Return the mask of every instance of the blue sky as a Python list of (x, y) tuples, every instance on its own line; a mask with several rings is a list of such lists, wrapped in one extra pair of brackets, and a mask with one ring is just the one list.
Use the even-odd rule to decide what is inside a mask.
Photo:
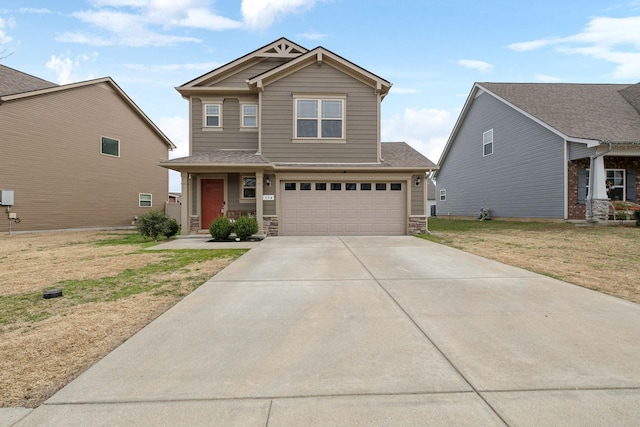
[[(474, 81), (513, 82), (636, 83), (640, 80), (640, 0), (488, 1), (375, 0), (75, 0), (0, 0), (0, 63), (61, 85), (110, 75), (178, 147), (169, 157), (188, 155), (187, 103), (173, 88), (283, 36), (309, 49), (322, 46), (392, 82), (394, 87), (382, 103), (383, 141), (406, 141), (436, 163)], [(180, 191), (179, 176), (171, 174), (170, 191)]]

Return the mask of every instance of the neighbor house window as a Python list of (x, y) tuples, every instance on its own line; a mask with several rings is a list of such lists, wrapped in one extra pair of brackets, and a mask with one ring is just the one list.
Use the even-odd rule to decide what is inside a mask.
[(251, 176), (242, 176), (242, 199), (255, 199), (256, 195), (256, 178)]
[(439, 193), (439, 200), (442, 201), (446, 201), (446, 189), (441, 189)]
[[(612, 200), (626, 200), (626, 196), (625, 192), (626, 184), (625, 178), (626, 172), (624, 169), (605, 169), (606, 179), (606, 183), (607, 197)], [(585, 168), (585, 174), (586, 180), (585, 184), (587, 196), (589, 193), (589, 182), (590, 170)]]
[(344, 99), (306, 99), (296, 98), (295, 103), (295, 138), (330, 139), (344, 139)]
[(139, 193), (139, 207), (152, 207), (152, 195), (147, 193)]
[(241, 123), (243, 128), (257, 128), (257, 110), (258, 108), (256, 104), (241, 104)]
[(483, 133), (483, 156), (487, 156), (493, 154), (493, 129), (491, 129)]
[(116, 139), (106, 137), (102, 136), (101, 139), (101, 154), (117, 157), (121, 156), (120, 155), (119, 148), (120, 141)]
[(222, 119), (222, 104), (204, 104), (204, 121), (205, 127), (210, 127), (217, 128), (221, 127)]

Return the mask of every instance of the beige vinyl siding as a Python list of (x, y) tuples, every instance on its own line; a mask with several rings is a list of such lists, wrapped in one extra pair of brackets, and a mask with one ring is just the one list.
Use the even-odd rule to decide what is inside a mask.
[[(377, 162), (377, 97), (373, 88), (353, 78), (325, 63), (320, 66), (314, 63), (294, 73), (266, 86), (262, 100), (262, 152), (269, 159), (276, 162)], [(293, 142), (294, 116), (293, 93), (298, 94), (317, 94), (346, 95), (345, 122), (346, 143), (324, 142)]]
[(212, 87), (227, 87), (247, 89), (247, 85), (246, 81), (264, 72), (272, 69), (288, 61), (290, 59), (280, 58), (267, 58), (251, 66), (213, 84), (206, 85)]
[[(220, 149), (258, 149), (258, 134), (257, 129), (241, 129), (241, 123), (240, 102), (238, 98), (229, 97), (224, 99), (222, 109), (222, 130), (203, 129), (203, 106), (206, 101), (203, 102), (200, 98), (192, 98), (191, 102), (192, 114), (192, 154), (194, 155)], [(257, 105), (258, 102), (257, 97), (255, 99), (247, 98), (243, 98), (243, 102), (253, 102)]]
[(427, 185), (427, 177), (424, 176), (420, 176), (421, 182), (419, 186), (414, 185), (419, 175), (413, 175), (410, 182), (411, 188), (411, 215), (426, 215), (425, 190), (424, 186)]
[[(156, 164), (168, 158), (168, 148), (146, 122), (142, 120), (108, 84), (102, 83), (6, 102), (0, 105), (0, 128), (2, 132), (2, 155), (0, 159), (0, 188), (15, 190), (15, 205), (12, 209), (21, 219), (20, 224), (11, 224), (14, 231), (42, 230), (96, 227), (130, 226), (134, 216), (148, 212), (150, 208), (138, 208), (139, 193), (152, 193), (153, 209), (163, 209), (168, 193), (168, 171)], [(120, 158), (100, 154), (100, 136), (105, 136), (120, 140)], [(0, 221), (0, 232), (8, 229), (7, 221)]]
[(248, 212), (255, 211), (256, 207), (255, 201), (249, 200), (241, 200), (241, 176), (255, 176), (255, 173), (237, 174), (239, 173), (229, 173), (227, 182), (228, 192), (227, 211), (244, 211)]

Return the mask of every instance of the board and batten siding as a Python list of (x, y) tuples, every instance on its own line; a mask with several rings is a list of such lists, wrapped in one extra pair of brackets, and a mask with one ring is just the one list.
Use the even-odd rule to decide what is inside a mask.
[[(446, 157), (440, 167), (436, 182), (437, 216), (478, 216), (481, 208), (489, 208), (493, 216), (501, 217), (562, 219), (564, 215), (564, 140), (552, 132), (488, 94), (484, 93), (474, 99)], [(493, 154), (483, 157), (483, 132), (493, 129)], [(440, 190), (446, 190), (446, 201), (440, 201)]]
[[(233, 97), (224, 98), (222, 109), (222, 130), (214, 129), (205, 129), (203, 126), (203, 101), (199, 98), (191, 98), (192, 155), (204, 153), (219, 149), (245, 149), (258, 150), (258, 130), (249, 128), (241, 129), (240, 124), (241, 119), (240, 104), (240, 99)], [(253, 98), (243, 98), (243, 102), (253, 102), (258, 103), (257, 97)]]
[[(277, 81), (267, 85), (263, 93), (261, 126), (262, 136), (262, 152), (266, 157), (275, 162), (334, 163), (342, 163), (359, 162), (372, 163), (377, 161), (377, 120), (378, 114), (377, 97), (373, 88), (349, 76), (326, 63), (319, 65), (313, 63)], [(346, 95), (345, 114), (345, 129), (346, 143), (298, 141), (294, 142), (294, 101), (293, 94), (305, 94), (316, 95), (324, 93), (334, 95)]]
[[(0, 188), (15, 191), (15, 204), (12, 209), (22, 221), (11, 226), (13, 231), (47, 230), (98, 227), (130, 226), (134, 217), (148, 212), (150, 208), (139, 208), (139, 193), (152, 193), (152, 209), (163, 209), (168, 196), (168, 171), (157, 164), (168, 158), (168, 147), (140, 116), (105, 82), (6, 102), (0, 106), (0, 127), (2, 134), (0, 164)], [(101, 135), (120, 140), (120, 157), (102, 156), (100, 141)], [(8, 231), (8, 221), (0, 221), (0, 232)]]

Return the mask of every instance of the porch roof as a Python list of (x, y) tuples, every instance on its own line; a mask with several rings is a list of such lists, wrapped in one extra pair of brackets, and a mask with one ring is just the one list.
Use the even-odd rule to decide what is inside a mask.
[(194, 170), (199, 167), (232, 167), (236, 169), (247, 167), (253, 168), (257, 167), (280, 170), (294, 169), (299, 170), (307, 169), (309, 170), (346, 169), (390, 171), (395, 170), (420, 170), (429, 171), (438, 169), (437, 165), (404, 142), (386, 142), (381, 144), (382, 159), (380, 162), (364, 163), (294, 163), (272, 162), (261, 154), (253, 150), (220, 149), (205, 153), (162, 161), (160, 165), (169, 169), (182, 170)]

